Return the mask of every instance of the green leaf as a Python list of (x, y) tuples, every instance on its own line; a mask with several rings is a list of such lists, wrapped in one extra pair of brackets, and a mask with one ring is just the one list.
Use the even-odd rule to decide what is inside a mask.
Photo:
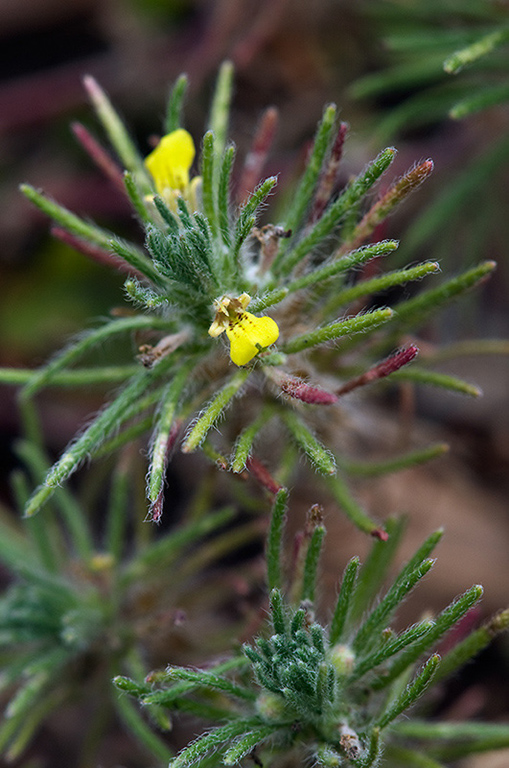
[(281, 351), (287, 354), (293, 354), (325, 343), (329, 341), (349, 335), (366, 332), (375, 329), (380, 325), (392, 319), (394, 311), (388, 308), (373, 311), (362, 315), (358, 315), (339, 322), (327, 325), (310, 332), (292, 338), (281, 347)]
[(335, 473), (336, 469), (335, 459), (331, 452), (322, 445), (302, 421), (296, 413), (289, 411), (285, 411), (281, 414), (285, 424), (296, 443), (306, 456), (314, 468), (323, 475), (331, 475)]
[(186, 74), (181, 74), (177, 79), (172, 87), (168, 101), (164, 126), (166, 133), (170, 133), (182, 127), (182, 117), (183, 105), (188, 85), (188, 79)]
[(424, 693), (431, 683), (434, 675), (440, 662), (440, 657), (435, 653), (426, 663), (414, 679), (390, 706), (388, 710), (378, 719), (376, 725), (382, 730), (407, 709)]
[(283, 488), (278, 491), (275, 498), (271, 516), (266, 550), (267, 570), (267, 581), (269, 590), (276, 588), (281, 588), (281, 574), (282, 540), (289, 495), (287, 489)]

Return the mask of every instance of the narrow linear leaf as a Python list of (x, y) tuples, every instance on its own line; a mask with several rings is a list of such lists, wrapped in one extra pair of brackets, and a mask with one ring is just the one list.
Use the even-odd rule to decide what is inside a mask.
[(352, 646), (355, 652), (359, 653), (372, 644), (374, 640), (378, 640), (380, 631), (385, 627), (397, 608), (421, 578), (428, 573), (435, 563), (432, 559), (425, 559), (411, 572), (406, 572), (404, 578), (398, 579), (385, 596), (362, 624), (355, 637)]
[(71, 444), (47, 475), (44, 485), (35, 491), (26, 507), (25, 515), (30, 516), (36, 513), (49, 498), (60, 484), (66, 480), (78, 467), (80, 463), (126, 419), (125, 413), (128, 407), (138, 400), (152, 382), (168, 370), (174, 363), (172, 357), (168, 356), (160, 361), (155, 368), (142, 370), (124, 389), (99, 415), (76, 441)]
[(168, 441), (176, 416), (178, 404), (184, 388), (187, 382), (191, 369), (191, 365), (182, 365), (175, 375), (168, 388), (166, 396), (161, 405), (160, 416), (152, 441), (151, 452), (151, 462), (148, 481), (148, 498), (152, 503), (156, 501), (163, 486), (166, 467), (167, 463)]
[(230, 185), (231, 177), (235, 155), (235, 147), (231, 145), (226, 148), (224, 154), (219, 177), (217, 203), (218, 221), (219, 229), (225, 247), (230, 249), (231, 245), (230, 220)]
[(124, 181), (126, 192), (141, 222), (145, 224), (151, 221), (151, 219), (143, 196), (138, 189), (134, 175), (127, 170), (124, 174)]
[(72, 364), (93, 347), (100, 344), (118, 334), (127, 333), (146, 329), (157, 330), (168, 330), (172, 325), (165, 319), (143, 315), (110, 320), (99, 327), (85, 332), (79, 336), (66, 348), (57, 354), (47, 365), (35, 372), (28, 372), (29, 382), (22, 392), (22, 398), (30, 398), (42, 387), (52, 382), (56, 374)]
[(345, 382), (337, 391), (337, 395), (344, 395), (359, 387), (368, 385), (393, 374), (398, 370), (412, 361), (417, 355), (419, 351), (415, 345), (411, 345), (397, 351), (384, 360), (376, 364), (371, 368), (359, 375)]
[(375, 536), (380, 537), (380, 526), (367, 514), (356, 500), (349, 490), (347, 485), (342, 477), (337, 473), (335, 477), (330, 479), (328, 484), (332, 494), (336, 502), (342, 511), (358, 529), (365, 533)]
[(182, 447), (182, 452), (187, 453), (192, 452), (198, 448), (206, 437), (217, 421), (222, 415), (233, 399), (239, 392), (251, 372), (250, 368), (242, 368), (233, 375), (226, 385), (222, 388), (205, 409), (203, 413), (197, 420), (192, 427)]
[(213, 729), (185, 748), (174, 758), (169, 762), (169, 768), (187, 768), (195, 763), (210, 751), (216, 749), (224, 744), (230, 743), (233, 739), (250, 731), (253, 725), (257, 726), (260, 724), (252, 719), (239, 719), (222, 726)]
[(370, 312), (363, 315), (359, 315), (339, 322), (327, 325), (305, 334), (295, 337), (282, 345), (281, 351), (286, 354), (296, 353), (338, 338), (364, 332), (375, 329), (380, 325), (390, 320), (393, 316), (393, 310), (388, 308)]
[(224, 61), (219, 70), (212, 102), (209, 124), (210, 129), (214, 135), (215, 141), (215, 151), (216, 163), (219, 163), (225, 149), (227, 138), (230, 107), (233, 83), (233, 64), (229, 61)]
[(270, 593), (270, 605), (274, 630), (276, 634), (284, 635), (288, 634), (287, 618), (285, 608), (285, 606), (281, 592), (279, 589), (274, 588)]
[(239, 259), (241, 246), (250, 234), (253, 228), (255, 221), (255, 214), (260, 205), (263, 203), (277, 183), (277, 178), (273, 175), (261, 182), (244, 204), (239, 213), (234, 232), (232, 245), (229, 256), (231, 267), (236, 275), (239, 270)]
[(99, 169), (120, 192), (125, 193), (125, 187), (120, 166), (113, 160), (111, 156), (84, 125), (76, 121), (70, 124), (74, 135), (92, 160)]
[(194, 670), (181, 667), (170, 667), (166, 669), (166, 679), (171, 680), (171, 679), (194, 683), (198, 686), (221, 691), (235, 697), (248, 701), (253, 701), (257, 695), (253, 691), (233, 683), (228, 679), (216, 673), (204, 670)]
[(217, 232), (217, 222), (216, 199), (214, 182), (215, 137), (213, 131), (208, 131), (203, 138), (201, 160), (202, 192), (203, 206), (209, 225), (213, 234)]
[(449, 451), (449, 446), (444, 443), (440, 443), (405, 454), (386, 461), (365, 463), (352, 462), (347, 460), (341, 459), (341, 468), (349, 475), (363, 477), (374, 477), (399, 471), (422, 464), (442, 456)]
[(414, 298), (401, 302), (397, 306), (397, 312), (396, 321), (398, 325), (407, 325), (416, 321), (421, 323), (424, 316), (444, 305), (487, 278), (496, 268), (496, 263), (492, 261), (486, 261), (456, 277), (446, 281), (436, 288), (425, 291)]
[[(285, 220), (285, 229), (295, 233), (302, 224), (306, 213), (310, 206), (319, 177), (324, 165), (327, 154), (330, 150), (331, 141), (335, 131), (337, 108), (335, 104), (330, 104), (325, 107), (322, 118), (317, 129), (311, 153), (301, 180), (292, 198), (292, 203)], [(281, 243), (279, 252), (274, 262), (274, 269), (280, 263), (288, 246), (288, 240)]]
[(463, 640), (459, 642), (442, 658), (442, 662), (438, 671), (437, 680), (443, 679), (456, 671), (487, 647), (499, 633), (506, 630), (509, 626), (509, 610), (504, 610), (495, 615), (491, 620), (482, 626), (474, 630)]
[(389, 658), (427, 633), (433, 625), (433, 621), (424, 621), (409, 628), (396, 637), (395, 639), (386, 643), (375, 651), (362, 659), (356, 666), (353, 673), (350, 678), (351, 681), (357, 680), (369, 671), (378, 666)]
[(182, 127), (182, 119), (183, 105), (188, 85), (188, 79), (186, 74), (181, 74), (175, 82), (171, 90), (168, 101), (165, 120), (165, 127), (166, 133), (170, 133)]
[(341, 248), (342, 252), (347, 248), (355, 248), (368, 239), (379, 224), (413, 191), (432, 173), (434, 165), (432, 159), (427, 159), (410, 170), (390, 187), (383, 197), (374, 204), (354, 229), (348, 241)]
[(143, 162), (142, 158), (122, 121), (105, 93), (93, 77), (85, 76), (83, 82), (99, 118), (105, 129), (110, 141), (127, 170), (134, 174), (144, 194), (151, 194), (152, 186)]
[(385, 240), (372, 245), (364, 246), (339, 257), (334, 253), (328, 263), (309, 272), (303, 276), (293, 280), (287, 287), (288, 292), (292, 293), (312, 285), (317, 284), (342, 273), (360, 266), (374, 258), (380, 257), (392, 252), (398, 248), (398, 241), (392, 240)]
[(269, 107), (263, 113), (257, 126), (252, 141), (252, 143), (245, 157), (244, 164), (238, 186), (237, 198), (239, 203), (243, 203), (254, 187), (259, 183), (277, 128), (279, 116), (278, 110), (274, 107)]
[(397, 151), (391, 147), (382, 151), (345, 190), (336, 201), (330, 204), (322, 216), (301, 239), (293, 249), (289, 251), (281, 263), (273, 265), (274, 273), (290, 274), (297, 264), (332, 232), (342, 219), (364, 196), (390, 165)]
[(403, 720), (393, 725), (394, 733), (413, 739), (428, 741), (442, 741), (462, 739), (497, 739), (501, 738), (509, 742), (509, 723), (490, 723), (475, 721), (464, 722), (450, 721), (437, 722), (413, 718), (409, 720)]
[(410, 369), (402, 370), (394, 373), (392, 377), (395, 380), (408, 381), (420, 384), (438, 387), (443, 389), (473, 397), (479, 397), (483, 394), (479, 387), (456, 377), (438, 372), (416, 367)]
[(353, 302), (362, 297), (369, 296), (382, 292), (394, 287), (405, 284), (412, 281), (420, 280), (429, 275), (440, 271), (440, 265), (436, 262), (426, 262), (418, 266), (387, 273), (379, 277), (358, 282), (355, 286), (340, 291), (326, 303), (323, 311), (325, 315), (333, 313), (341, 307)]
[(501, 29), (486, 35), (472, 44), (454, 53), (444, 61), (443, 66), (445, 72), (449, 74), (457, 74), (467, 65), (486, 55), (505, 42), (509, 39), (509, 29)]
[(385, 751), (387, 758), (403, 768), (445, 768), (444, 764), (439, 762), (433, 758), (418, 751), (403, 747), (397, 744), (391, 743)]
[(113, 234), (93, 224), (87, 222), (59, 204), (44, 195), (29, 184), (22, 184), (19, 189), (26, 197), (44, 213), (67, 230), (78, 236), (98, 245), (108, 250)]
[(276, 588), (281, 588), (281, 566), (282, 540), (289, 495), (287, 489), (283, 488), (278, 491), (275, 498), (271, 516), (266, 549), (267, 573), (267, 581), (269, 590)]
[(336, 464), (333, 456), (314, 436), (311, 432), (304, 424), (297, 414), (286, 410), (282, 415), (283, 420), (295, 442), (307, 457), (315, 469), (323, 475), (331, 475), (335, 473), (336, 469)]
[(330, 645), (332, 646), (338, 643), (342, 640), (343, 632), (346, 626), (350, 605), (351, 598), (355, 587), (360, 562), (358, 557), (353, 557), (347, 565), (344, 571), (336, 604), (330, 627), (329, 638)]
[(289, 289), (285, 287), (285, 288), (276, 289), (268, 292), (260, 297), (255, 299), (251, 302), (250, 309), (253, 313), (259, 313), (268, 307), (276, 304), (284, 300), (289, 293)]
[(450, 109), (449, 116), (457, 121), (470, 115), (505, 103), (509, 98), (509, 86), (505, 83), (489, 87), (484, 85), (482, 91), (458, 102)]
[(426, 690), (429, 686), (437, 669), (440, 662), (440, 657), (435, 653), (426, 663), (421, 671), (377, 722), (377, 726), (381, 730), (386, 727), (403, 712), (411, 706)]
[(115, 238), (109, 241), (109, 249), (118, 256), (152, 281), (157, 286), (165, 285), (165, 281), (163, 277), (151, 260), (147, 258), (142, 251), (124, 240), (119, 238)]
[(475, 585), (443, 610), (435, 619), (434, 625), (426, 635), (426, 636), (409, 648), (402, 652), (398, 658), (391, 666), (386, 673), (372, 683), (373, 687), (377, 689), (385, 687), (394, 680), (405, 670), (419, 659), (426, 650), (434, 645), (440, 637), (459, 621), (482, 596), (483, 591), (481, 585)]
[(324, 538), (326, 532), (324, 525), (316, 525), (309, 540), (303, 569), (301, 597), (302, 601), (314, 601), (318, 572), (318, 566)]
[(312, 223), (318, 220), (322, 216), (325, 209), (331, 199), (339, 179), (339, 170), (345, 141), (349, 127), (346, 122), (340, 122), (333, 142), (331, 148), (329, 156), (321, 172), (309, 217), (309, 222)]
[(278, 731), (273, 725), (261, 725), (254, 729), (247, 735), (235, 741), (231, 747), (227, 750), (223, 758), (224, 765), (230, 766), (238, 763), (247, 755), (259, 744)]

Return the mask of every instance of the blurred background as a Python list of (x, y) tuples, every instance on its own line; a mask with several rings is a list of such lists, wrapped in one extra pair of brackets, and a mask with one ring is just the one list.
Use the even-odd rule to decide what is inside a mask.
[[(301, 164), (325, 102), (336, 101), (350, 130), (344, 161), (344, 177), (357, 172), (386, 144), (396, 144), (399, 153), (388, 182), (427, 156), (435, 161), (435, 174), (388, 223), (381, 236), (401, 239), (400, 266), (426, 258), (439, 259), (446, 275), (489, 258), (499, 262), (495, 278), (446, 312), (430, 330), (426, 343), (509, 337), (508, 287), (509, 199), (509, 44), (503, 45), (455, 76), (444, 73), (443, 62), (455, 50), (509, 23), (509, 3), (500, 0), (136, 0), (0, 0), (0, 366), (37, 367), (70, 336), (122, 303), (122, 278), (51, 237), (48, 223), (18, 192), (18, 184), (28, 181), (72, 210), (122, 234), (140, 238), (124, 196), (92, 165), (69, 126), (78, 120), (103, 141), (81, 80), (88, 73), (98, 80), (125, 119), (144, 154), (150, 150), (150, 137), (159, 134), (170, 84), (183, 71), (190, 77), (185, 124), (197, 140), (202, 134), (218, 65), (227, 58), (235, 62), (236, 84), (230, 133), (243, 156), (264, 107), (277, 106), (280, 116), (276, 140), (267, 173), (280, 173), (280, 187), (290, 184)], [(444, 369), (481, 386), (485, 398), (473, 402), (451, 394), (420, 393), (414, 402), (419, 428), (452, 444), (451, 455), (442, 461), (359, 490), (367, 507), (381, 518), (395, 511), (409, 514), (408, 553), (434, 527), (444, 525), (447, 531), (436, 572), (422, 601), (438, 607), (475, 581), (485, 584), (485, 615), (507, 604), (509, 534), (507, 500), (509, 496), (509, 357), (471, 356), (444, 363)], [(50, 449), (56, 454), (102, 400), (94, 393), (51, 392), (42, 397), (44, 427)], [(8, 500), (7, 475), (16, 462), (10, 446), (20, 431), (13, 388), (2, 387), (0, 398), (2, 496)], [(329, 518), (331, 575), (335, 575), (348, 556), (367, 547), (346, 521)], [(495, 94), (464, 119), (451, 119), (449, 110), (471, 94)], [(482, 691), (464, 706), (475, 714), (487, 704)], [(507, 692), (499, 692), (498, 711), (508, 711)], [(507, 656), (507, 645), (498, 649), (497, 659)]]

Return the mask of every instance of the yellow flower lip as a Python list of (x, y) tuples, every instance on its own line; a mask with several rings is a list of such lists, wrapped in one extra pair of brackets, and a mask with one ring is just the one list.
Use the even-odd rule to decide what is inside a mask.
[(162, 137), (155, 149), (145, 158), (145, 165), (152, 177), (157, 191), (161, 196), (175, 191), (185, 194), (189, 186), (189, 172), (195, 156), (195, 149), (192, 137), (185, 129), (178, 129)]
[(226, 296), (215, 302), (216, 308), (216, 316), (208, 331), (212, 337), (216, 337), (225, 331), (230, 342), (230, 355), (232, 362), (239, 366), (247, 364), (261, 351), (275, 342), (279, 336), (279, 329), (276, 322), (271, 318), (266, 316), (258, 317), (245, 310), (250, 301), (250, 297), (246, 292), (237, 298), (233, 298)]

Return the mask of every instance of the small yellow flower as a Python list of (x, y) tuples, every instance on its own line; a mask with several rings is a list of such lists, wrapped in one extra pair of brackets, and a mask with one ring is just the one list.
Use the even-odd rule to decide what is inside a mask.
[(230, 342), (230, 356), (233, 362), (239, 366), (245, 365), (261, 351), (275, 342), (279, 335), (279, 329), (275, 321), (268, 316), (258, 317), (244, 310), (250, 302), (250, 296), (244, 292), (239, 298), (224, 297), (216, 302), (216, 316), (208, 331), (209, 335), (216, 337), (225, 331)]
[(195, 149), (193, 140), (190, 134), (184, 129), (177, 129), (161, 138), (157, 146), (145, 159), (145, 166), (152, 176), (157, 192), (171, 203), (177, 193), (186, 198), (196, 179), (190, 183), (189, 176), (189, 171), (195, 156)]

